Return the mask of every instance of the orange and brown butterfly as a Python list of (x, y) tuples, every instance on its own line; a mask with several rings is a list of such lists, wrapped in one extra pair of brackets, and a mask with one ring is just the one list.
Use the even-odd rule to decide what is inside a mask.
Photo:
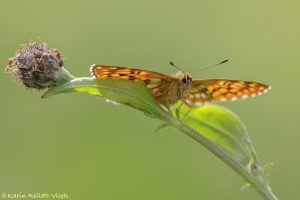
[[(142, 80), (151, 91), (157, 102), (169, 108), (179, 100), (181, 100), (189, 106), (197, 106), (203, 103), (215, 100), (220, 101), (244, 99), (250, 97), (254, 97), (267, 92), (271, 87), (265, 84), (255, 82), (235, 80), (217, 79), (192, 80), (191, 76), (183, 71), (172, 63), (170, 64), (180, 70), (175, 76), (171, 76), (156, 72), (145, 70), (114, 66), (97, 65), (97, 64), (91, 66), (90, 71), (93, 78), (115, 78), (135, 81)], [(208, 67), (227, 62), (229, 60), (225, 60), (221, 62)]]

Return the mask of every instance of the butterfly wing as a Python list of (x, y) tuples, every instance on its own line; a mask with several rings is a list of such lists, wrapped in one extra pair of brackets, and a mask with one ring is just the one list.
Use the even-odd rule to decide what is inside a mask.
[(169, 88), (173, 85), (178, 83), (177, 79), (171, 76), (155, 72), (144, 70), (114, 66), (96, 65), (92, 65), (90, 69), (91, 75), (95, 78), (116, 78), (135, 81), (139, 80), (143, 80), (146, 85), (151, 91), (152, 93), (159, 102), (163, 101), (168, 95)]
[(261, 83), (255, 82), (251, 82), (235, 80), (217, 79), (210, 79), (206, 80), (200, 80), (192, 81), (190, 90), (185, 102), (190, 105), (195, 106), (200, 104), (206, 102), (214, 100), (221, 101), (231, 100), (244, 99), (248, 97), (254, 97), (262, 94), (268, 91), (271, 87), (267, 85)]

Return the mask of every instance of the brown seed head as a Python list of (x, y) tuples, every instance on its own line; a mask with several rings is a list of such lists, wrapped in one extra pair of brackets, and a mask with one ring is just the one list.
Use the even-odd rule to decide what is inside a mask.
[(54, 77), (56, 72), (63, 66), (63, 59), (61, 53), (56, 49), (52, 49), (48, 47), (46, 43), (40, 43), (30, 42), (23, 45), (21, 49), (16, 52), (16, 56), (9, 59), (6, 68), (5, 66), (5, 71), (14, 75), (18, 81), (21, 81), (26, 87), (31, 88), (41, 89), (49, 87), (55, 85)]

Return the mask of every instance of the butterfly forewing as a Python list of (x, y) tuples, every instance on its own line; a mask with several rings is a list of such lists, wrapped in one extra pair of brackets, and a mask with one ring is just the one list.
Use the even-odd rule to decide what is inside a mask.
[(186, 102), (191, 105), (195, 105), (214, 100), (224, 101), (227, 100), (231, 100), (244, 99), (251, 96), (253, 97), (262, 94), (266, 92), (270, 89), (270, 86), (261, 83), (255, 82), (251, 82), (235, 80), (215, 79), (209, 79), (207, 80), (197, 80), (192, 82), (190, 91), (188, 97), (186, 98)]
[(174, 77), (159, 73), (150, 71), (137, 69), (129, 68), (114, 66), (96, 65), (92, 65), (90, 69), (91, 75), (96, 78), (118, 78), (122, 79), (135, 81), (139, 80), (143, 80), (146, 85), (151, 91), (155, 98), (160, 101), (167, 97), (170, 87), (178, 83), (178, 80)]

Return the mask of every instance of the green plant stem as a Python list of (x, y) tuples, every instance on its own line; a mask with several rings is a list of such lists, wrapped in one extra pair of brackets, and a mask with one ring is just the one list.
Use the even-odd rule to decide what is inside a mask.
[(246, 172), (244, 168), (233, 160), (229, 155), (216, 145), (212, 142), (191, 128), (187, 126), (178, 119), (174, 118), (175, 117), (170, 116), (170, 114), (166, 112), (157, 111), (155, 112), (159, 112), (162, 120), (180, 130), (193, 139), (204, 146), (210, 151), (222, 160), (230, 167), (246, 180), (246, 182), (250, 183), (263, 197), (266, 200), (278, 200), (278, 199), (272, 192), (271, 188), (263, 181), (258, 181), (260, 180), (264, 180), (264, 178), (263, 177), (257, 178), (255, 176), (248, 172)]
[(62, 67), (63, 68), (59, 68), (61, 69), (57, 71), (54, 78), (56, 83), (54, 84), (58, 85), (68, 82), (76, 78), (69, 72), (69, 71)]

